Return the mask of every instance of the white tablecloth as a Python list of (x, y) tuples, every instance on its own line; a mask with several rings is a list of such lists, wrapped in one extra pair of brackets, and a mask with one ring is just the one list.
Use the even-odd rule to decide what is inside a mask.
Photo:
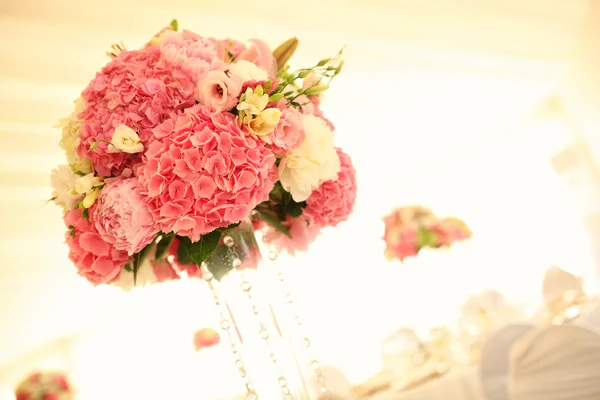
[(411, 390), (398, 392), (398, 389), (392, 389), (386, 392), (373, 396), (368, 400), (470, 400), (484, 400), (478, 374), (478, 369), (474, 367), (449, 372), (445, 375), (424, 385)]

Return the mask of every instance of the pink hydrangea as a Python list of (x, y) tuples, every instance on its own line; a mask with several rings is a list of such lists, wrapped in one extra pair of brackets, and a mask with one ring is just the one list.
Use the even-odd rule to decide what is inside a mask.
[(91, 215), (91, 219), (97, 232), (103, 240), (112, 245), (118, 250), (126, 251), (130, 256), (140, 251), (153, 240), (159, 230), (152, 215), (147, 209), (147, 198), (140, 193), (139, 181), (135, 178), (126, 179), (109, 179), (105, 185)]
[(190, 77), (195, 86), (202, 79), (212, 70), (224, 70), (227, 65), (220, 54), (220, 46), (215, 39), (203, 37), (190, 31), (185, 30), (181, 32), (168, 32), (162, 37), (160, 49), (161, 53), (161, 62), (173, 69), (176, 77)]
[(294, 218), (287, 216), (285, 221), (283, 223), (289, 230), (291, 238), (273, 228), (269, 227), (269, 228), (264, 237), (264, 241), (273, 245), (278, 252), (286, 251), (291, 255), (295, 255), (296, 252), (303, 252), (307, 250), (309, 245), (313, 242), (320, 233), (320, 228), (312, 224), (302, 217)]
[(70, 210), (65, 216), (64, 219), (66, 225), (69, 229), (66, 234), (66, 242), (69, 247), (69, 257), (78, 269), (78, 273), (86, 278), (92, 283), (96, 285), (103, 283), (109, 283), (118, 278), (120, 272), (123, 267), (129, 260), (128, 252), (118, 250), (112, 245), (103, 240), (95, 229), (93, 224), (82, 218), (82, 209)]
[[(156, 46), (150, 46), (142, 50), (123, 51), (100, 71), (83, 92), (86, 108), (79, 116), (85, 121), (80, 132), (81, 141), (78, 150), (79, 155), (91, 159), (94, 170), (101, 176), (118, 176), (125, 168), (133, 166), (139, 161), (141, 153), (133, 154), (122, 152), (108, 152), (108, 145), (117, 126), (123, 124), (134, 130), (141, 139), (142, 144), (146, 147), (153, 128), (164, 121), (174, 111), (184, 109), (194, 104), (195, 79), (173, 66), (161, 61), (161, 49)], [(92, 152), (88, 151), (94, 142), (98, 145)]]
[(336, 148), (340, 161), (341, 168), (337, 179), (324, 182), (310, 195), (306, 201), (307, 205), (303, 211), (303, 216), (311, 222), (311, 225), (315, 225), (319, 227), (334, 226), (341, 222), (346, 221), (352, 212), (355, 203), (357, 192), (357, 187), (355, 171), (349, 156), (343, 152), (340, 148)]
[(216, 112), (207, 107), (197, 105), (159, 125), (154, 131), (155, 140), (149, 145), (144, 157), (144, 162), (137, 171), (144, 193), (149, 199), (148, 207), (163, 232), (174, 232), (181, 236), (187, 236), (193, 241), (199, 240), (200, 236), (218, 228), (227, 226), (247, 218), (256, 205), (266, 200), (275, 183), (275, 156), (262, 143), (246, 135), (241, 131), (233, 114)]
[(294, 150), (301, 145), (304, 140), (305, 134), (302, 115), (300, 112), (292, 108), (283, 108), (279, 122), (275, 127), (270, 136), (272, 144), (271, 147), (276, 154), (282, 154)]

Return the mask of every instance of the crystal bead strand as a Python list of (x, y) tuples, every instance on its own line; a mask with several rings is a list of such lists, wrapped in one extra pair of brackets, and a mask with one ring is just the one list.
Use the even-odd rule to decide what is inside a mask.
[[(270, 341), (270, 334), (261, 318), (259, 309), (252, 295), (252, 284), (247, 280), (243, 270), (239, 270), (242, 282), (241, 285), (241, 289), (246, 295), (252, 308), (252, 313), (255, 316), (260, 328), (259, 333), (260, 337), (265, 343), (269, 351), (269, 358), (275, 368), (278, 383), (281, 389), (283, 396), (283, 400), (294, 400), (294, 396), (291, 394), (287, 379), (285, 377), (284, 373), (278, 365), (277, 358), (272, 348)], [(232, 258), (232, 266), (237, 269), (243, 264), (233, 248), (234, 244), (234, 239), (227, 235), (224, 239), (225, 244), (229, 249), (229, 253)]]
[(328, 400), (332, 400), (332, 394), (329, 389), (319, 361), (313, 356), (311, 349), (311, 342), (310, 340), (304, 331), (302, 321), (294, 305), (294, 297), (285, 281), (285, 277), (281, 268), (276, 261), (278, 254), (270, 245), (268, 257), (274, 266), (279, 280), (285, 290), (285, 300), (293, 311), (293, 317), (296, 324), (302, 334), (303, 339), (303, 343), (306, 349), (308, 357), (310, 361), (311, 368), (314, 372), (316, 374), (320, 392), (325, 396), (320, 399)]
[(232, 328), (230, 320), (225, 313), (217, 290), (214, 284), (214, 278), (212, 274), (208, 269), (206, 263), (203, 263), (201, 267), (204, 279), (207, 283), (213, 295), (213, 299), (216, 306), (218, 307), (220, 315), (220, 328), (226, 333), (230, 346), (230, 350), (234, 358), (235, 365), (241, 378), (242, 378), (246, 389), (246, 395), (245, 400), (257, 400), (258, 398), (251, 381), (248, 375), (236, 341), (232, 332)]

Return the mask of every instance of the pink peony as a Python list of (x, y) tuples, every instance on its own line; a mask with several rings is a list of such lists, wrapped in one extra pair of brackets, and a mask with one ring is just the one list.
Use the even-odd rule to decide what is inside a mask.
[(264, 241), (273, 245), (278, 252), (285, 250), (291, 255), (295, 255), (296, 252), (303, 252), (307, 250), (310, 243), (312, 243), (320, 233), (320, 228), (314, 225), (310, 224), (304, 217), (294, 218), (288, 216), (284, 224), (289, 230), (291, 238), (278, 231), (270, 227), (269, 228), (264, 237)]
[(219, 111), (228, 111), (232, 109), (237, 105), (241, 90), (242, 82), (235, 76), (230, 77), (224, 72), (219, 70), (215, 70), (208, 73), (203, 79), (198, 82), (196, 93), (196, 100), (202, 104), (213, 108)]
[[(156, 46), (150, 46), (142, 50), (124, 51), (114, 58), (100, 71), (83, 92), (86, 108), (79, 116), (85, 121), (80, 132), (81, 141), (78, 148), (78, 155), (91, 158), (93, 169), (101, 176), (117, 176), (126, 168), (135, 165), (140, 159), (142, 153), (130, 154), (123, 152), (108, 152), (108, 145), (117, 126), (123, 124), (134, 130), (140, 138), (145, 148), (153, 128), (164, 121), (173, 111), (187, 108), (194, 104), (195, 78), (161, 61), (161, 50)], [(95, 143), (97, 147), (90, 152), (90, 146)]]
[(202, 269), (195, 264), (184, 264), (180, 263), (177, 255), (180, 242), (178, 238), (174, 238), (172, 243), (168, 251), (170, 263), (180, 276), (184, 271), (188, 277), (193, 277), (202, 278)]
[(310, 195), (306, 201), (307, 205), (303, 211), (303, 216), (314, 225), (320, 227), (335, 226), (339, 223), (347, 220), (353, 209), (355, 203), (357, 192), (357, 187), (355, 171), (349, 156), (344, 153), (341, 149), (337, 148), (336, 150), (340, 160), (341, 169), (336, 180), (330, 180), (323, 183)]
[(270, 78), (275, 78), (277, 75), (277, 61), (268, 46), (263, 40), (253, 39), (249, 41), (252, 43), (252, 47), (245, 50), (239, 54), (236, 60), (245, 60), (253, 63), (268, 73)]
[(275, 127), (270, 136), (272, 143), (271, 149), (277, 154), (282, 154), (295, 149), (303, 143), (305, 134), (302, 115), (300, 112), (292, 108), (283, 108), (279, 123)]
[(91, 215), (96, 230), (102, 239), (119, 250), (127, 251), (130, 256), (140, 251), (153, 240), (159, 230), (146, 205), (147, 199), (140, 194), (139, 182), (135, 177), (126, 179), (109, 179), (104, 187)]
[(187, 236), (193, 241), (199, 240), (200, 236), (220, 227), (225, 227), (248, 217), (255, 206), (267, 199), (274, 185), (275, 156), (262, 143), (242, 133), (233, 114), (215, 112), (210, 108), (197, 105), (183, 114), (166, 121), (154, 130), (156, 140), (151, 143), (145, 155), (145, 162), (137, 171), (144, 192), (149, 198), (149, 209), (163, 232), (174, 232), (181, 236)]
[[(78, 269), (78, 273), (86, 278), (93, 284), (109, 283), (118, 278), (120, 272), (124, 265), (129, 261), (129, 257), (125, 251), (118, 250), (108, 243), (103, 240), (95, 229), (93, 224), (82, 218), (82, 209), (68, 211), (64, 218), (65, 224), (70, 228), (66, 235), (66, 242), (69, 247), (69, 257)], [(93, 215), (93, 206), (91, 213)]]

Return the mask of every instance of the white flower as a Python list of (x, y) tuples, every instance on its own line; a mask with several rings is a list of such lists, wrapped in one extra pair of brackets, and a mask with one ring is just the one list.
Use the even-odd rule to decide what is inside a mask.
[(333, 133), (323, 119), (310, 114), (302, 116), (305, 132), (304, 142), (296, 149), (288, 153), (282, 158), (278, 168), (279, 178), (284, 189), (292, 194), (293, 199), (297, 202), (305, 201), (316, 188), (324, 181), (337, 179), (337, 175), (340, 170), (340, 161), (333, 143)]
[(265, 108), (268, 103), (269, 94), (258, 94), (254, 92), (252, 88), (247, 88), (245, 94), (245, 100), (239, 103), (236, 110), (243, 111), (247, 114), (252, 115), (257, 115), (261, 113)]
[(91, 173), (77, 179), (76, 182), (75, 189), (78, 194), (86, 194), (92, 191), (96, 187), (102, 185), (103, 181), (101, 177), (97, 177), (92, 173)]
[(88, 158), (83, 158), (79, 156), (77, 150), (80, 143), (80, 139), (79, 134), (84, 121), (77, 117), (85, 108), (85, 103), (82, 96), (75, 101), (75, 109), (73, 113), (67, 117), (60, 120), (59, 128), (62, 128), (62, 136), (60, 141), (60, 145), (66, 153), (67, 160), (69, 164), (74, 171), (86, 174), (92, 171), (91, 162)]
[(52, 171), (51, 180), (51, 184), (54, 190), (52, 194), (55, 204), (59, 205), (63, 208), (65, 212), (73, 209), (76, 204), (81, 200), (82, 196), (78, 194), (73, 194), (78, 176), (74, 174), (70, 166), (65, 165), (61, 165)]
[(246, 118), (248, 128), (252, 134), (261, 138), (264, 142), (271, 143), (269, 134), (270, 134), (279, 122), (281, 115), (281, 111), (276, 108), (268, 108), (270, 109), (263, 110), (260, 114), (253, 118), (249, 117)]
[(239, 78), (242, 82), (253, 81), (265, 81), (269, 78), (267, 72), (261, 69), (253, 63), (245, 60), (240, 60), (230, 65), (228, 70), (230, 74), (235, 76)]
[(132, 154), (138, 153), (144, 150), (144, 147), (140, 140), (139, 136), (134, 130), (127, 126), (122, 124), (115, 128), (111, 141), (111, 145), (108, 146), (109, 152), (114, 153), (123, 151), (127, 153)]

